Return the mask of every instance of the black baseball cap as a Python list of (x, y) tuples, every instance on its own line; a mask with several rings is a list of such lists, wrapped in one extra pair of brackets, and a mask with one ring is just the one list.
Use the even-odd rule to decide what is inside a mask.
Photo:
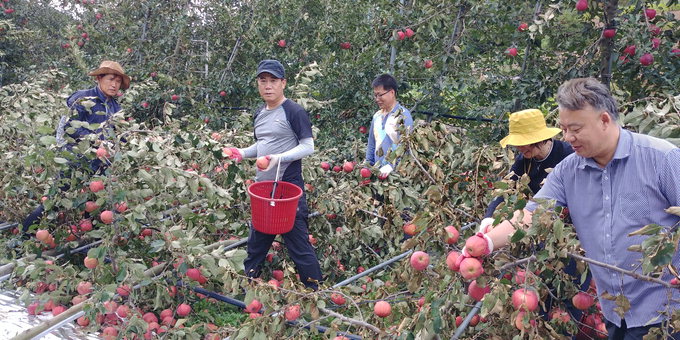
[(277, 60), (270, 59), (266, 59), (261, 61), (258, 66), (257, 73), (257, 77), (262, 73), (269, 73), (275, 77), (279, 79), (285, 79), (285, 73), (283, 65)]

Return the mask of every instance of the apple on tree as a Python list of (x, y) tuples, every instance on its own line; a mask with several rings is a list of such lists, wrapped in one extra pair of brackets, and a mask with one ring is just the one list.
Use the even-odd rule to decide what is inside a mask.
[(429, 259), (430, 259), (429, 255), (425, 252), (421, 251), (416, 251), (411, 255), (410, 259), (410, 263), (413, 268), (418, 271), (422, 271), (426, 269), (429, 263)]

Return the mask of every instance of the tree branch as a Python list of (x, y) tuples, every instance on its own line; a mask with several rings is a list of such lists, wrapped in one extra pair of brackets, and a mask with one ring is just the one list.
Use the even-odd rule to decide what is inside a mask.
[(422, 165), (420, 162), (410, 150), (409, 149), (409, 153), (412, 157), (416, 163), (420, 168), (427, 176), (433, 184), (436, 184), (436, 182), (434, 179), (427, 171)]
[(320, 310), (326, 314), (330, 315), (348, 323), (361, 327), (369, 329), (377, 334), (381, 334), (383, 332), (379, 328), (375, 326), (360, 320), (353, 319), (325, 308), (320, 308)]
[(504, 271), (512, 267), (513, 267), (529, 262), (537, 260), (535, 255), (531, 255), (531, 256), (509, 263), (506, 264), (497, 269), (500, 271)]
[(569, 256), (575, 259), (581, 260), (591, 264), (606, 268), (612, 270), (616, 271), (640, 280), (656, 283), (668, 288), (677, 288), (676, 286), (672, 285), (668, 282), (649, 276), (640, 274), (632, 271), (622, 269), (618, 267), (601, 262), (591, 259), (585, 257), (574, 253), (568, 253)]

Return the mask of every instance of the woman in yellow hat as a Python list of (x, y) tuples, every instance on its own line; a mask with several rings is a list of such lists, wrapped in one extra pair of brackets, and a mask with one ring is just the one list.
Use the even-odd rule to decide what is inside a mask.
[[(545, 170), (549, 168), (553, 168), (566, 157), (574, 151), (568, 143), (552, 138), (562, 131), (560, 129), (547, 127), (543, 113), (536, 109), (529, 109), (513, 113), (509, 116), (509, 134), (499, 142), (504, 149), (507, 145), (514, 146), (519, 152), (511, 169), (511, 173), (514, 173), (512, 179), (516, 180), (526, 173), (530, 179), (529, 187), (534, 194), (540, 189), (541, 184), (548, 174)], [(497, 197), (490, 203), (480, 224), (479, 231), (486, 232), (487, 227), (492, 224), (493, 220), (492, 216), (497, 206), (503, 201), (503, 197)]]

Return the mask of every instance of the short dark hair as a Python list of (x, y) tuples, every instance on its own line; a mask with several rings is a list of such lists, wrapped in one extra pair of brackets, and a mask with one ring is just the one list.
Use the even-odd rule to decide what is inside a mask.
[(612, 96), (608, 88), (603, 84), (594, 78), (590, 77), (588, 78), (578, 78), (567, 81), (560, 86), (557, 91), (556, 100), (559, 106), (571, 110), (582, 110), (587, 104), (595, 109), (608, 112), (614, 121), (618, 120), (618, 112), (616, 100)]
[(379, 86), (382, 86), (386, 91), (393, 90), (395, 91), (395, 97), (397, 93), (397, 82), (395, 78), (389, 74), (381, 74), (372, 81), (372, 88), (375, 88)]

